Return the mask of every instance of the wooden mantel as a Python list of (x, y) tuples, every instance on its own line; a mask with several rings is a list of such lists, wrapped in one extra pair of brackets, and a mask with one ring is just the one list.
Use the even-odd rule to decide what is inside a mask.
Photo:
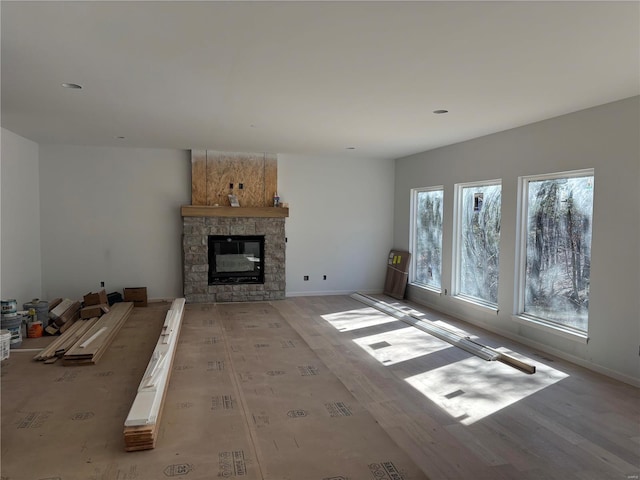
[(274, 218), (289, 217), (289, 208), (279, 207), (240, 207), (218, 206), (192, 205), (185, 205), (181, 207), (181, 213), (182, 217), (251, 217)]

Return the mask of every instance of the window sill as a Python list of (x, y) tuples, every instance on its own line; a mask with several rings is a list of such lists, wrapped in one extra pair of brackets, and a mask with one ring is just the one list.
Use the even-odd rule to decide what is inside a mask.
[(409, 283), (410, 286), (423, 290), (428, 292), (433, 293), (440, 295), (442, 295), (442, 290), (440, 289), (423, 284), (413, 283)]
[(589, 339), (588, 334), (584, 333), (580, 333), (573, 330), (567, 329), (561, 326), (548, 323), (531, 317), (520, 315), (512, 315), (512, 319), (518, 323), (542, 330), (577, 342), (587, 344)]
[(497, 306), (485, 303), (483, 303), (476, 299), (462, 295), (455, 295), (451, 297), (456, 301), (463, 303), (472, 307), (479, 310), (486, 312), (491, 312), (497, 315), (499, 311)]

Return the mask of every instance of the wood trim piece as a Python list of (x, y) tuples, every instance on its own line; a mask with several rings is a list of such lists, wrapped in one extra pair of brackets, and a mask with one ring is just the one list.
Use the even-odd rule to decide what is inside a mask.
[(63, 334), (62, 334), (47, 347), (34, 357), (34, 360), (42, 361), (43, 360), (48, 360), (52, 358), (62, 357), (66, 351), (73, 347), (78, 340), (89, 330), (98, 319), (97, 316), (91, 319), (74, 322), (68, 330)]
[(113, 305), (109, 312), (98, 319), (93, 325), (63, 356), (63, 365), (83, 365), (96, 364), (108, 348), (122, 326), (129, 317), (133, 309), (133, 302), (120, 302)]
[(185, 205), (181, 207), (181, 215), (184, 217), (248, 217), (271, 218), (285, 218), (289, 216), (289, 208), (275, 207), (218, 207), (198, 205)]
[(124, 424), (125, 451), (136, 451), (153, 449), (156, 443), (161, 416), (166, 396), (184, 313), (185, 298), (178, 298), (173, 301), (171, 308), (167, 312), (164, 325), (144, 375), (139, 385), (138, 391)]

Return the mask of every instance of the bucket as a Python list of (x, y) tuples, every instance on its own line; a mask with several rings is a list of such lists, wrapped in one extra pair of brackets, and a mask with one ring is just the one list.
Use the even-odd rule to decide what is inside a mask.
[(27, 337), (30, 338), (38, 338), (42, 337), (43, 331), (43, 326), (42, 322), (38, 321), (34, 322), (27, 323)]
[(0, 300), (1, 309), (1, 313), (3, 317), (13, 317), (17, 316), (17, 301), (14, 299), (7, 300)]
[(31, 302), (23, 303), (23, 309), (26, 310), (35, 309), (38, 321), (41, 321), (43, 329), (49, 325), (49, 302), (35, 298)]
[(37, 318), (36, 312), (34, 308), (30, 308), (29, 311), (27, 321), (27, 338), (41, 338), (43, 331), (43, 323)]
[(21, 326), (22, 328), (23, 317), (17, 315), (13, 317), (7, 317), (3, 315), (0, 320), (0, 328), (5, 329), (9, 331), (11, 335), (10, 344), (10, 348), (17, 348), (21, 346), (22, 342), (22, 333)]

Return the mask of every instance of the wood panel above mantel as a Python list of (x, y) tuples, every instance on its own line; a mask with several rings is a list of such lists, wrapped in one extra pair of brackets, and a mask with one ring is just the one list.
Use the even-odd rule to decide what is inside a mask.
[(266, 153), (245, 153), (223, 152), (211, 150), (192, 150), (191, 154), (192, 172), (192, 205), (216, 206), (230, 206), (228, 194), (235, 195), (243, 207), (268, 207), (273, 205), (275, 195), (277, 191), (277, 155)]
[(181, 213), (182, 217), (246, 217), (269, 218), (280, 218), (289, 216), (289, 208), (279, 207), (237, 207), (217, 206), (191, 205), (185, 205), (181, 207)]

